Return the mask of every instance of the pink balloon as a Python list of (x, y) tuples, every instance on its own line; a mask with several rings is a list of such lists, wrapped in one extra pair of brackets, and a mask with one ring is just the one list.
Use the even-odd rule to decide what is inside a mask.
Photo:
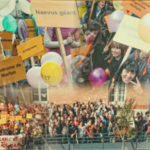
[(117, 10), (113, 12), (110, 16), (108, 21), (108, 25), (109, 29), (113, 32), (117, 32), (119, 26), (124, 16), (125, 15), (123, 11), (119, 10)]
[(107, 75), (105, 71), (103, 70), (105, 69), (100, 68), (96, 68), (90, 73), (89, 80), (91, 85), (97, 87), (101, 86), (107, 79)]
[(27, 1), (31, 3), (31, 0), (27, 0)]

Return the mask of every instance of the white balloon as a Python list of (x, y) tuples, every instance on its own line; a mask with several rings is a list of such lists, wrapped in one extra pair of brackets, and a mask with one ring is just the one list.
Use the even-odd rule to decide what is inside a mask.
[(108, 21), (108, 25), (109, 29), (113, 32), (117, 32), (117, 31), (122, 20), (124, 16), (125, 15), (123, 11), (119, 10), (117, 10), (113, 12), (110, 16)]
[(46, 54), (42, 56), (41, 61), (41, 65), (43, 65), (45, 63), (51, 61), (49, 62), (54, 62), (59, 64), (60, 65), (61, 65), (63, 61), (62, 58), (58, 53), (54, 52), (50, 52), (46, 53)]
[(27, 79), (28, 83), (32, 86), (30, 87), (36, 88), (40, 87), (41, 88), (47, 88), (48, 87), (48, 83), (47, 85), (43, 80), (41, 76), (41, 67), (37, 66), (38, 67), (32, 67), (32, 68), (28, 70), (27, 75)]

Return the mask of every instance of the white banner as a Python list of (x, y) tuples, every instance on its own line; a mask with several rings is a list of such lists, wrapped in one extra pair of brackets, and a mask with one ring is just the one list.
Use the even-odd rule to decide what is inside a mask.
[(5, 135), (7, 136), (0, 136), (0, 150), (6, 150), (10, 144), (12, 147), (12, 149), (19, 149), (22, 143), (22, 140), (24, 136), (22, 135), (17, 135), (9, 136)]

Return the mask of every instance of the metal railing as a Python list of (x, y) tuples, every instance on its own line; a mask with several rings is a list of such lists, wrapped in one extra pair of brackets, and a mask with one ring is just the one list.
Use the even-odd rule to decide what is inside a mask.
[[(47, 150), (47, 145), (51, 147), (51, 149), (60, 150), (75, 150), (82, 149), (88, 150), (92, 149), (92, 146), (96, 147), (93, 149), (95, 150), (99, 149), (104, 150), (110, 150), (114, 149), (116, 150), (120, 150), (122, 145), (122, 142), (120, 138), (113, 135), (103, 134), (104, 139), (104, 143), (103, 144), (100, 140), (99, 134), (94, 134), (93, 138), (90, 138), (86, 135), (82, 137), (76, 136), (75, 135), (72, 139), (68, 136), (61, 135), (57, 135), (52, 137), (50, 135), (44, 136), (46, 135), (43, 135), (38, 138), (33, 138), (24, 145), (29, 150), (36, 146), (40, 147), (40, 150)], [(134, 138), (127, 138), (125, 141), (130, 150), (150, 150), (150, 135), (148, 135), (145, 133), (140, 133)]]
[[(54, 136), (46, 135), (48, 136), (42, 135), (42, 137), (37, 138), (33, 138), (33, 142), (38, 142), (38, 141), (42, 143), (43, 142), (45, 141), (41, 140), (44, 138), (47, 143), (52, 144), (59, 144), (57, 143), (66, 144), (78, 144), (83, 143), (81, 144), (86, 143), (103, 143), (100, 136), (98, 135), (100, 134), (93, 134), (93, 138), (88, 137), (88, 135), (83, 135), (82, 137), (78, 137), (80, 136), (76, 134), (75, 136), (71, 138), (70, 136), (66, 135), (59, 134), (59, 135)], [(145, 132), (141, 132), (143, 133), (139, 133), (135, 138), (125, 138), (125, 141), (127, 142), (134, 141), (132, 142), (137, 142), (150, 141), (150, 136), (148, 136)], [(103, 139), (104, 143), (109, 143), (122, 142), (121, 138), (118, 136), (111, 135), (105, 134), (103, 134)]]

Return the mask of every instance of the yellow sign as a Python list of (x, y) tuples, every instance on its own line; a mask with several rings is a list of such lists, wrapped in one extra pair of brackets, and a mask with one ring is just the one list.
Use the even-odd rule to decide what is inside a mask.
[(27, 114), (26, 117), (28, 119), (32, 119), (32, 114)]
[(0, 125), (2, 125), (6, 123), (6, 118), (2, 118), (4, 119), (0, 119)]
[[(12, 39), (13, 35), (12, 32), (5, 31), (1, 31), (3, 32), (0, 32), (0, 35), (3, 47), (4, 50), (12, 50)], [(1, 50), (1, 46), (0, 48)]]
[(142, 0), (138, 1), (139, 0), (132, 0), (128, 1), (122, 0), (121, 6), (122, 6), (136, 15), (140, 17), (142, 17), (146, 14), (150, 12), (150, 1), (146, 1)]
[(32, 40), (26, 41), (26, 42), (22, 44), (17, 46), (18, 56), (19, 54), (22, 58), (22, 60), (24, 60), (32, 56), (33, 56), (38, 53), (42, 51), (43, 51), (44, 48), (43, 45), (42, 37), (40, 36), (36, 37), (31, 39)]
[(33, 9), (33, 13), (36, 19), (37, 24), (38, 26), (51, 27), (65, 27), (76, 28), (80, 28), (80, 22), (77, 8), (76, 3), (76, 1), (65, 1), (47, 0), (41, 0), (43, 1), (37, 0), (33, 0), (31, 1)]
[(1, 114), (1, 120), (3, 118), (7, 118), (7, 115), (5, 114)]
[(15, 116), (15, 120), (17, 121), (22, 120), (22, 116)]
[(138, 26), (140, 19), (131, 16), (125, 15), (118, 29), (116, 34), (115, 35), (113, 40), (119, 43), (129, 46), (145, 51), (149, 51), (150, 49), (150, 42), (149, 44), (141, 40), (139, 36), (138, 35)]
[(18, 56), (4, 60), (0, 62), (0, 86), (2, 85), (6, 85), (10, 83), (22, 80), (26, 78), (26, 74), (23, 64), (22, 60), (20, 56)]
[[(42, 36), (43, 44), (43, 49), (44, 47), (43, 51), (40, 52), (34, 55), (35, 56), (41, 56), (47, 53), (47, 51), (45, 47), (44, 46), (44, 36)], [(26, 38), (26, 41), (28, 41), (32, 39), (33, 38)]]
[(0, 61), (4, 60), (9, 58), (9, 56), (0, 56)]
[(28, 28), (28, 33), (29, 33), (28, 37), (31, 38), (35, 37), (36, 35), (34, 23), (35, 22), (31, 19), (28, 19), (24, 20)]

